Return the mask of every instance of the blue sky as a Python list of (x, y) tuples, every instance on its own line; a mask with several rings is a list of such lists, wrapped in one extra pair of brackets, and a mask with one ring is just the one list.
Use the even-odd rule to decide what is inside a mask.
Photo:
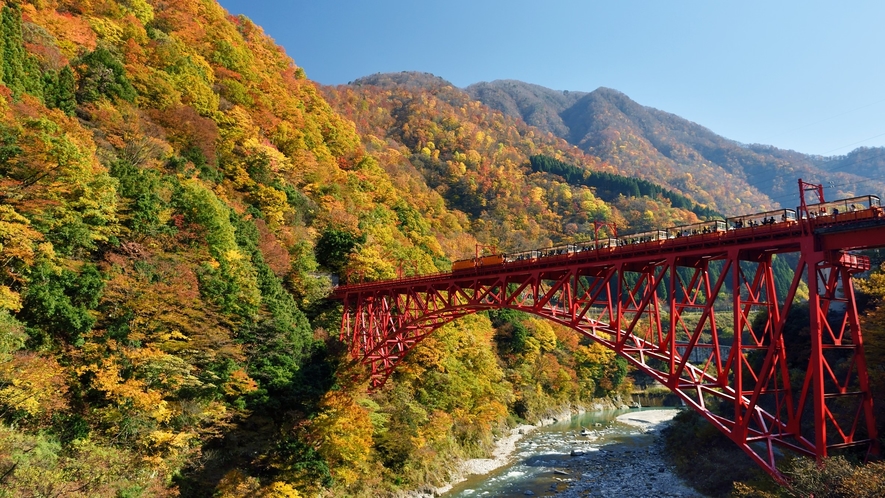
[(305, 70), (309, 78), (324, 84), (343, 84), (368, 74), (409, 70), (433, 73), (461, 87), (480, 81), (515, 79), (559, 90), (591, 91), (601, 86), (617, 89), (637, 102), (688, 118), (723, 136), (746, 143), (762, 143), (813, 154), (839, 155), (861, 146), (885, 146), (885, 1), (852, 2), (724, 0), (691, 1), (467, 0), (428, 1), (418, 0), (219, 0), (232, 14), (244, 14), (260, 25)]

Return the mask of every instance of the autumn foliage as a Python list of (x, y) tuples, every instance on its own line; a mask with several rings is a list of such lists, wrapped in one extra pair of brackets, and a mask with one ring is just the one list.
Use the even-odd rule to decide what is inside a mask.
[(492, 313), (463, 318), (424, 340), (383, 391), (368, 395), (337, 336), (341, 309), (324, 299), (333, 283), (444, 271), (482, 242), (510, 250), (585, 238), (594, 219), (639, 227), (695, 216), (662, 198), (642, 197), (607, 205), (588, 186), (559, 175), (532, 171), (528, 158), (540, 153), (585, 170), (612, 171), (612, 167), (524, 124), (495, 113), (449, 85), (398, 87), (379, 82), (321, 89), (249, 19), (230, 16), (212, 0), (0, 0), (0, 413), (0, 496), (228, 496), (373, 495), (442, 481), (457, 459), (488, 454), (495, 433), (517, 418), (534, 421), (549, 408), (621, 393), (630, 387), (625, 368), (613, 355), (567, 331), (528, 316)]

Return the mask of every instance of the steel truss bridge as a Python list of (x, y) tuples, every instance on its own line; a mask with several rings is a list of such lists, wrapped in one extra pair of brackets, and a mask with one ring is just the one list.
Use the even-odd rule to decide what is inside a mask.
[[(876, 427), (852, 276), (870, 269), (870, 259), (848, 251), (885, 246), (885, 216), (879, 208), (834, 216), (802, 216), (795, 222), (766, 224), (718, 233), (582, 251), (439, 274), (340, 286), (333, 295), (344, 303), (340, 338), (348, 343), (353, 356), (368, 365), (373, 388), (379, 388), (411, 349), (440, 327), (463, 316), (489, 309), (508, 308), (537, 315), (568, 327), (616, 352), (639, 370), (666, 387), (712, 423), (776, 479), (784, 482), (776, 467), (777, 446), (820, 459), (846, 447), (869, 454), (878, 452)], [(783, 333), (789, 311), (803, 300), (807, 288), (808, 333), (798, 340)], [(772, 263), (776, 256), (792, 263), (793, 278), (786, 291), (778, 295)], [(805, 371), (798, 375), (788, 369), (788, 354), (801, 357)]]

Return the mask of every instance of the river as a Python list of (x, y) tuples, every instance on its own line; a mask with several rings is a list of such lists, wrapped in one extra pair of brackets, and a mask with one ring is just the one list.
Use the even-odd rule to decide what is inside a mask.
[[(446, 498), (549, 496), (567, 497), (576, 496), (700, 496), (681, 482), (669, 469), (664, 460), (654, 430), (648, 430), (655, 424), (643, 424), (642, 409), (587, 412), (559, 422), (535, 429), (519, 440), (508, 464), (484, 475), (475, 475), (456, 485), (442, 496)], [(647, 419), (662, 415), (659, 408), (647, 410)]]

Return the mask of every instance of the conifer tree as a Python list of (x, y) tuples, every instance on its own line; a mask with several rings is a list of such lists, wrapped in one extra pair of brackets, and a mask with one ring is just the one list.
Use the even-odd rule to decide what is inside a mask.
[(134, 103), (136, 92), (126, 76), (124, 67), (117, 57), (105, 47), (100, 47), (81, 58), (79, 87), (77, 93), (77, 100), (81, 102), (90, 102), (98, 100), (103, 97), (120, 98)]
[(15, 2), (3, 7), (0, 13), (0, 54), (2, 54), (2, 80), (12, 91), (15, 98), (19, 98), (24, 93), (29, 93), (38, 97), (42, 97), (43, 86), (38, 65), (35, 59), (25, 51), (22, 33), (22, 20), (20, 7)]
[(0, 35), (2, 35), (2, 75), (3, 81), (13, 92), (16, 97), (23, 92), (24, 69), (23, 60), (26, 56), (22, 41), (21, 24), (21, 13), (16, 4), (12, 4), (12, 7), (6, 6), (0, 12)]
[(69, 115), (73, 115), (77, 105), (76, 98), (76, 83), (73, 71), (69, 65), (62, 68), (58, 75), (55, 88), (55, 99), (54, 106)]

